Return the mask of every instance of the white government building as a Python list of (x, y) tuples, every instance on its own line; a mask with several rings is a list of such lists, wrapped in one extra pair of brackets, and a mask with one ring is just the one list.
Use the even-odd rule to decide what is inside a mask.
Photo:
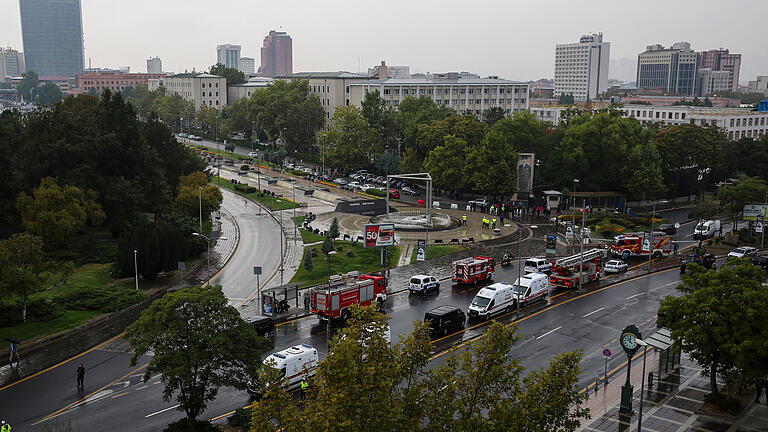
[(575, 100), (583, 101), (594, 98), (608, 90), (608, 77), (610, 50), (610, 42), (604, 42), (602, 33), (581, 36), (579, 43), (557, 44), (555, 50), (554, 87), (554, 97), (558, 98), (562, 94), (572, 94)]

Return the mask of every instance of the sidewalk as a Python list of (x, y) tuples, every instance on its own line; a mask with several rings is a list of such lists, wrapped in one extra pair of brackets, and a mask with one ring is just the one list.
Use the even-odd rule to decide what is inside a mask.
[[(701, 376), (701, 369), (685, 355), (683, 355), (680, 368), (659, 382), (657, 372), (658, 357), (654, 351), (648, 351), (647, 369), (655, 375), (651, 386), (646, 382), (646, 392), (643, 404), (642, 430), (650, 432), (683, 431), (713, 432), (760, 431), (768, 431), (768, 406), (763, 404), (754, 404), (754, 393), (748, 390), (746, 398), (746, 407), (741, 415), (736, 417), (705, 412), (702, 408), (704, 404), (704, 398), (710, 391), (709, 378)], [(621, 394), (621, 387), (626, 381), (626, 366), (621, 373), (609, 378), (609, 383), (596, 391), (591, 388), (591, 395), (585, 406), (590, 408), (592, 418), (584, 423), (577, 431), (637, 431), (642, 375), (642, 355), (633, 360), (631, 381), (634, 386), (633, 401), (634, 414), (630, 417), (620, 416), (618, 411)], [(720, 392), (726, 392), (725, 388), (721, 383)]]
[[(240, 231), (236, 221), (232, 215), (222, 209), (218, 212), (214, 213), (212, 230), (210, 236), (212, 244), (210, 252), (210, 277), (214, 275), (227, 263), (234, 253), (239, 242)], [(183, 275), (182, 281), (172, 289), (178, 289), (181, 285), (198, 284), (203, 284), (208, 278), (208, 264), (206, 253), (202, 253), (199, 265)], [(222, 237), (227, 238), (224, 240), (213, 240)], [(227, 191), (223, 193), (231, 193)]]

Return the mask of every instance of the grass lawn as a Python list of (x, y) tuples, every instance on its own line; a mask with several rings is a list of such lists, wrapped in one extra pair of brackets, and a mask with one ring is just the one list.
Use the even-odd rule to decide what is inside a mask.
[[(238, 192), (239, 193), (247, 196), (253, 200), (259, 202), (274, 211), (280, 210), (291, 209), (295, 207), (299, 207), (301, 206), (288, 199), (275, 197), (266, 195), (261, 195), (257, 192), (248, 193)], [(233, 191), (235, 191), (235, 185), (227, 179), (221, 178), (219, 184), (220, 187)]]
[(296, 217), (292, 217), (296, 225), (296, 226), (300, 227), (299, 230), (301, 233), (303, 243), (307, 244), (316, 242), (321, 241), (325, 238), (322, 235), (316, 234), (308, 230), (301, 228), (301, 225), (305, 217), (303, 216), (298, 216)]
[[(427, 260), (450, 254), (461, 251), (465, 249), (463, 246), (455, 245), (437, 245), (433, 246), (427, 246), (426, 257)], [(417, 250), (418, 249), (414, 248), (411, 258), (410, 263), (415, 263), (417, 255)]]
[[(23, 341), (36, 337), (51, 334), (78, 326), (88, 320), (101, 314), (101, 312), (95, 311), (83, 311), (65, 310), (62, 316), (46, 322), (41, 322), (31, 321), (24, 324), (18, 324), (13, 326), (0, 328), (0, 339), (5, 340), (6, 337), (14, 336)], [(23, 355), (24, 345), (19, 346)]]
[[(367, 273), (382, 269), (380, 262), (380, 248), (366, 248), (351, 242), (337, 240), (335, 243), (338, 254), (330, 256), (330, 274), (340, 274), (352, 271), (358, 271), (362, 273)], [(321, 249), (318, 245), (305, 247), (305, 254), (307, 249), (316, 248), (319, 254), (312, 259), (313, 269), (308, 271), (304, 267), (304, 258), (291, 282), (299, 282), (306, 286), (325, 282), (328, 278), (328, 263), (326, 255), (322, 253)], [(391, 247), (387, 249), (390, 254), (390, 263), (397, 264), (400, 254), (400, 247)], [(353, 253), (352, 257), (346, 256), (349, 251)], [(343, 250), (338, 251), (339, 247)]]

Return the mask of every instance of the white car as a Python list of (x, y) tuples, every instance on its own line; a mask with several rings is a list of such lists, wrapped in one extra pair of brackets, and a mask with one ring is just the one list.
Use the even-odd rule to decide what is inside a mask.
[(372, 189), (376, 189), (377, 187), (374, 185), (369, 183), (365, 183), (367, 184), (362, 185), (361, 189), (364, 190)]
[(628, 269), (628, 264), (623, 261), (619, 260), (609, 260), (605, 265), (605, 273), (617, 273), (625, 271)]
[(348, 184), (348, 182), (346, 179), (342, 178), (336, 178), (333, 182), (339, 185), (343, 185), (341, 186)]
[(348, 183), (348, 187), (352, 189), (359, 189), (361, 188), (361, 184), (359, 182), (355, 181)]
[(412, 276), (409, 282), (409, 292), (412, 294), (428, 294), (431, 290), (435, 293), (439, 293), (440, 284), (438, 280), (433, 276), (420, 274)]
[(402, 190), (403, 193), (407, 195), (413, 195), (413, 196), (417, 195), (417, 192), (411, 188), (409, 187), (403, 187)]
[(728, 257), (745, 258), (751, 258), (757, 254), (757, 249), (753, 247), (744, 246), (746, 247), (739, 247), (735, 249), (728, 254)]
[(248, 153), (248, 156), (254, 158), (252, 157), (257, 157), (257, 152), (253, 152), (253, 151)]
[(302, 170), (300, 171), (307, 173), (307, 174), (311, 174), (312, 172), (311, 168), (305, 167), (300, 169)]
[(531, 257), (525, 261), (524, 268), (524, 273), (547, 273), (551, 271), (552, 265), (547, 259), (539, 257)]

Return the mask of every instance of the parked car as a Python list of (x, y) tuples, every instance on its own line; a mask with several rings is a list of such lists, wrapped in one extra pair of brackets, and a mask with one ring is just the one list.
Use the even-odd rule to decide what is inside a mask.
[(758, 266), (768, 270), (768, 254), (763, 254), (759, 255), (756, 255), (752, 257), (752, 263), (756, 266)]
[(537, 272), (542, 273), (547, 273), (551, 271), (552, 267), (552, 263), (545, 258), (539, 257), (531, 257), (525, 261), (524, 265), (524, 269), (525, 273), (533, 273)]
[(757, 254), (757, 249), (753, 247), (746, 246), (742, 247), (739, 247), (735, 249), (728, 254), (728, 257), (745, 258), (751, 258)]
[(377, 187), (373, 184), (367, 183), (363, 185), (362, 185), (361, 189), (363, 190), (374, 189)]
[(438, 280), (433, 276), (420, 274), (412, 276), (409, 282), (409, 292), (412, 294), (427, 294), (430, 292), (439, 293), (440, 284)]
[(471, 206), (473, 204), (478, 207), (483, 206), (487, 208), (489, 206), (489, 202), (485, 199), (476, 199), (468, 202)]
[(390, 198), (396, 199), (400, 199), (400, 192), (396, 190), (390, 190)]
[(186, 133), (181, 133), (180, 132), (179, 137), (183, 138), (187, 138), (190, 136)]
[(348, 184), (348, 182), (346, 179), (342, 178), (336, 178), (333, 182), (339, 185), (343, 186)]
[(628, 264), (621, 260), (609, 260), (605, 265), (605, 273), (616, 273), (626, 271), (628, 268)]
[(407, 186), (402, 188), (402, 192), (408, 195), (412, 195), (413, 196), (418, 195), (418, 194), (415, 190)]
[(257, 157), (259, 153), (252, 151), (248, 153), (248, 156), (251, 157)]
[(660, 231), (668, 235), (672, 235), (676, 233), (677, 229), (679, 226), (679, 224), (661, 224), (656, 228)]
[(455, 306), (447, 305), (441, 305), (425, 313), (424, 321), (429, 323), (430, 333), (447, 335), (451, 330), (463, 328), (466, 321), (466, 316), (462, 309)]
[(306, 173), (311, 175), (312, 171), (310, 168), (306, 167), (300, 169), (301, 171)]
[(356, 190), (361, 188), (361, 184), (357, 181), (355, 181), (348, 183), (348, 187), (353, 190)]

